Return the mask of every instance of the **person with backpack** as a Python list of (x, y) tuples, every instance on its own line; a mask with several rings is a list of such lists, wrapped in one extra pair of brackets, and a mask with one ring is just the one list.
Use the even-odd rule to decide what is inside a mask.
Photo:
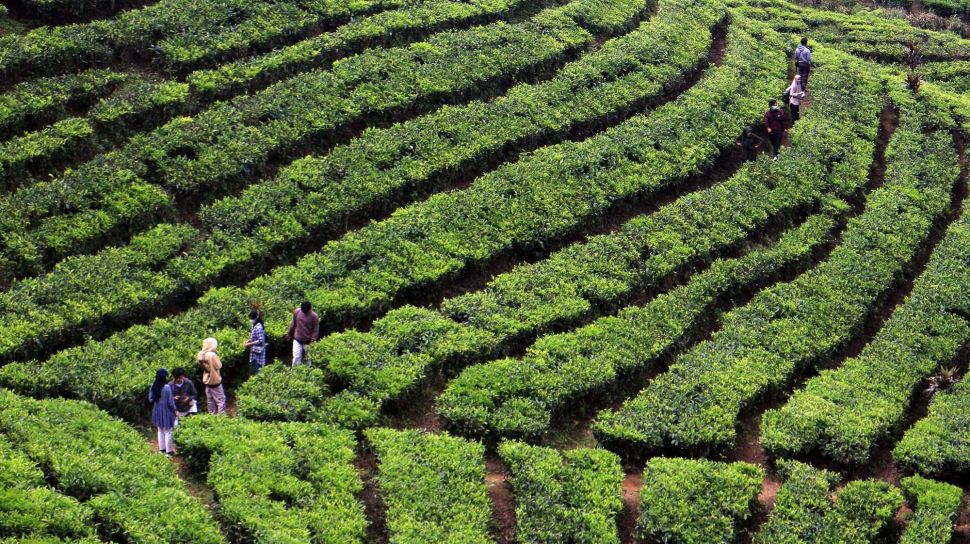
[(168, 382), (168, 373), (166, 368), (159, 368), (156, 373), (156, 377), (149, 391), (149, 401), (152, 405), (152, 424), (157, 430), (159, 453), (163, 453), (169, 456), (173, 456), (175, 452), (172, 440), (172, 433), (176, 420), (176, 406), (171, 386)]
[(808, 84), (809, 76), (812, 65), (812, 52), (808, 45), (808, 41), (807, 37), (802, 37), (799, 45), (795, 51), (795, 62), (798, 73), (801, 78), (801, 84), (804, 91), (808, 92)]
[(292, 340), (292, 367), (299, 366), (305, 362), (310, 366), (309, 345), (317, 340), (319, 336), (319, 317), (312, 309), (310, 301), (303, 301), (299, 307), (295, 309), (285, 337), (287, 341)]
[(792, 82), (785, 92), (791, 113), (791, 119), (790, 123), (792, 127), (800, 118), (800, 101), (806, 94), (801, 84), (801, 76), (797, 74), (794, 77)]
[(784, 112), (778, 105), (778, 101), (774, 99), (769, 99), (769, 108), (764, 115), (764, 123), (772, 144), (774, 159), (777, 160), (779, 155), (783, 137), (788, 128), (788, 122)]
[(197, 359), (203, 371), (202, 381), (205, 387), (208, 413), (219, 414), (224, 413), (226, 406), (226, 401), (221, 371), (222, 363), (216, 352), (218, 345), (217, 339), (209, 337), (203, 341), (202, 349), (197, 353)]
[(249, 315), (252, 325), (251, 333), (249, 339), (244, 342), (244, 347), (248, 348), (250, 352), (250, 363), (254, 375), (258, 374), (261, 369), (265, 366), (267, 354), (266, 355), (267, 342), (266, 338), (263, 318), (259, 310), (253, 309)]

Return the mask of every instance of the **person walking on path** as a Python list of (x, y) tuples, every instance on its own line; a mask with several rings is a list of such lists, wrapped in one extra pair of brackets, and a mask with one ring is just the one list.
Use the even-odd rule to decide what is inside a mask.
[(743, 155), (743, 161), (753, 160), (757, 155), (764, 142), (754, 131), (753, 127), (749, 125), (744, 127), (741, 133), (737, 138), (735, 142), (736, 147), (741, 148)]
[(292, 319), (286, 334), (286, 340), (292, 340), (292, 366), (296, 367), (306, 362), (309, 367), (311, 363), (308, 348), (310, 344), (316, 341), (319, 336), (319, 317), (312, 309), (310, 301), (303, 301), (298, 309), (294, 309)]
[(254, 308), (249, 315), (252, 325), (251, 333), (249, 339), (244, 342), (244, 346), (250, 350), (250, 362), (253, 374), (258, 374), (261, 369), (265, 366), (267, 354), (266, 351), (267, 344), (264, 323), (261, 313)]
[(795, 51), (795, 60), (798, 73), (801, 77), (801, 81), (804, 91), (808, 91), (809, 76), (812, 65), (812, 52), (808, 45), (808, 41), (807, 37), (802, 37), (799, 45)]
[(801, 76), (796, 74), (791, 84), (786, 90), (789, 97), (789, 105), (791, 112), (791, 127), (800, 119), (800, 106), (801, 100), (806, 94), (801, 84)]
[(764, 124), (772, 142), (774, 159), (777, 160), (781, 147), (783, 136), (788, 127), (788, 123), (784, 112), (778, 105), (778, 101), (772, 98), (769, 102), (769, 108), (764, 115)]
[(201, 351), (197, 355), (197, 359), (203, 370), (203, 376), (202, 380), (205, 388), (207, 403), (207, 412), (219, 415), (225, 411), (226, 403), (225, 394), (222, 382), (222, 364), (216, 352), (219, 343), (212, 337), (204, 339)]
[(152, 424), (157, 428), (157, 433), (159, 452), (171, 456), (175, 454), (174, 445), (172, 441), (172, 433), (176, 420), (176, 407), (171, 386), (168, 382), (168, 371), (164, 368), (158, 368), (155, 379), (149, 391), (149, 402), (153, 404), (152, 415)]
[(198, 412), (197, 400), (199, 395), (193, 382), (186, 378), (184, 368), (178, 367), (172, 371), (173, 381), (171, 385), (176, 407), (177, 416), (181, 417), (189, 414)]

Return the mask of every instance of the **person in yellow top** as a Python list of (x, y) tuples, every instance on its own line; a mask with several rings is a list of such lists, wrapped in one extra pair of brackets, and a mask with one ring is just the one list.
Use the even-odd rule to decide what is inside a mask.
[(212, 337), (204, 339), (201, 351), (196, 355), (203, 372), (202, 382), (205, 386), (205, 391), (207, 402), (207, 412), (215, 414), (224, 413), (226, 406), (225, 392), (223, 388), (221, 370), (223, 365), (216, 352), (219, 343)]

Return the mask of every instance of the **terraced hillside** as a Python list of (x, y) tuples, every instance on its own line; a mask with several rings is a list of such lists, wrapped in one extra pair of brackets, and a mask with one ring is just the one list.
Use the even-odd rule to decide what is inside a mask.
[[(926, 543), (970, 542), (970, 385), (970, 218), (962, 213), (970, 190), (966, 146), (970, 133), (970, 41), (953, 31), (920, 29), (897, 10), (865, 9), (844, 13), (771, 0), (9, 0), (0, 14), (0, 544), (93, 543), (333, 544)], [(158, 455), (148, 396), (157, 369), (185, 367), (204, 393), (196, 352), (208, 336), (219, 340), (228, 412), (183, 417), (174, 433), (176, 456)], [(761, 121), (769, 99), (779, 99), (795, 72), (793, 54), (801, 35), (809, 38), (815, 59), (801, 116), (773, 159)], [(320, 339), (309, 347), (313, 364), (291, 368), (287, 329), (294, 309), (307, 299), (320, 317)], [(253, 308), (264, 317), (270, 363), (255, 374), (246, 345)], [(750, 155), (735, 141), (745, 126), (754, 126), (763, 151)], [(926, 6), (959, 15), (959, 2)]]

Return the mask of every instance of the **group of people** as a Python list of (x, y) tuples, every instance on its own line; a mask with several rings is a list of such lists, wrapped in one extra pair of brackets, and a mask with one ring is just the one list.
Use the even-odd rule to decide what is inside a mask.
[[(800, 44), (795, 51), (795, 59), (796, 73), (790, 85), (783, 91), (782, 98), (787, 104), (790, 114), (790, 120), (776, 99), (769, 99), (768, 108), (763, 117), (764, 127), (772, 146), (773, 159), (778, 159), (784, 135), (800, 118), (800, 109), (801, 103), (808, 93), (808, 82), (812, 64), (812, 53), (808, 45), (808, 39), (803, 37)], [(763, 142), (752, 126), (746, 126), (736, 140), (736, 145), (744, 150), (747, 158), (753, 158), (759, 152)]]
[[(187, 377), (184, 368), (174, 368), (170, 376), (167, 369), (159, 368), (156, 372), (155, 379), (149, 390), (148, 400), (152, 407), (152, 425), (156, 428), (159, 452), (172, 456), (175, 452), (171, 434), (181, 418), (199, 412), (198, 401), (198, 392), (193, 381)], [(201, 382), (204, 387), (206, 402), (206, 412), (221, 415), (226, 409), (226, 397), (223, 385), (222, 362), (217, 354), (218, 341), (211, 337), (203, 341), (201, 350), (195, 356), (201, 372)], [(285, 338), (292, 342), (292, 367), (310, 363), (309, 346), (319, 339), (320, 321), (310, 302), (304, 301), (293, 313)], [(244, 346), (249, 352), (249, 360), (253, 375), (257, 374), (266, 365), (268, 347), (263, 316), (259, 310), (255, 309), (249, 313), (251, 329), (249, 338), (244, 341)]]

